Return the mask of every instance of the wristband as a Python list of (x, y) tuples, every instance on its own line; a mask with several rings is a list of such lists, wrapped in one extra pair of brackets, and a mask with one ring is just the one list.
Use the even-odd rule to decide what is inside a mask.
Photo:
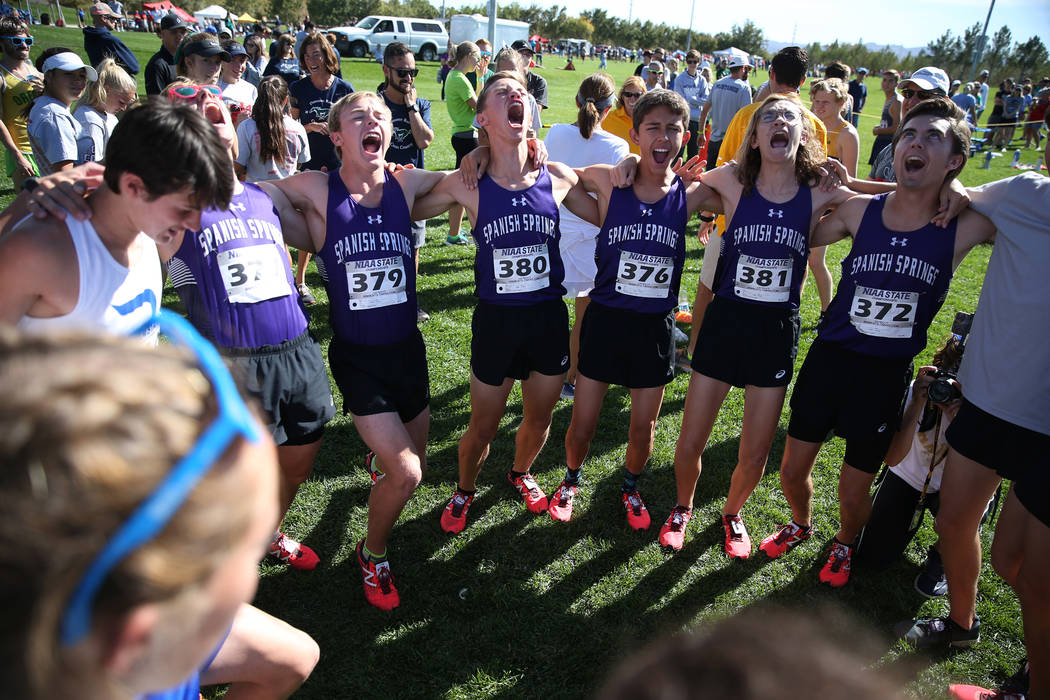
[(409, 105), (406, 105), (407, 109), (412, 112), (419, 112), (418, 103), (414, 101), (414, 102)]
[(21, 185), (21, 190), (25, 192), (32, 192), (39, 184), (38, 178), (34, 177), (30, 177), (25, 179)]
[(702, 222), (709, 223), (714, 221), (716, 217), (714, 216), (708, 216), (703, 214), (699, 214), (698, 216)]

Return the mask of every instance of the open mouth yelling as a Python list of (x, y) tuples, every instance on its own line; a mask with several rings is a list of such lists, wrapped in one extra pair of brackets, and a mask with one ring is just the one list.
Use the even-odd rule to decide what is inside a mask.
[(523, 126), (525, 113), (524, 103), (518, 99), (510, 103), (507, 110), (507, 116), (508, 122), (512, 128), (519, 129)]
[(376, 132), (370, 132), (363, 137), (362, 142), (363, 149), (366, 153), (373, 154), (377, 154), (381, 152), (382, 148), (382, 138), (380, 134)]
[(773, 134), (770, 138), (770, 145), (774, 148), (787, 148), (790, 142), (787, 132), (781, 131)]
[(922, 170), (925, 166), (925, 161), (920, 157), (916, 155), (908, 155), (904, 161), (904, 168), (907, 173), (915, 173)]
[(656, 165), (661, 166), (665, 165), (668, 161), (671, 154), (669, 149), (663, 148), (655, 148), (652, 152), (653, 159)]

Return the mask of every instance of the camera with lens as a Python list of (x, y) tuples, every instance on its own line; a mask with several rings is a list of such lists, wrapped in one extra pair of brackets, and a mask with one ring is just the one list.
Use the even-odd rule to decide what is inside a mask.
[[(947, 368), (939, 368), (927, 390), (927, 395), (929, 402), (937, 404), (945, 404), (962, 397), (961, 388), (956, 378), (958, 366)], [(973, 314), (962, 312), (957, 312), (952, 327), (952, 341), (956, 346), (958, 356), (962, 356), (966, 341), (972, 325)]]

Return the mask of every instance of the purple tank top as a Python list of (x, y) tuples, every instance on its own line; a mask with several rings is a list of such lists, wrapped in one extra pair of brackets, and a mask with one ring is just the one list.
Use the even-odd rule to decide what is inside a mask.
[(245, 184), (242, 192), (233, 196), (228, 210), (204, 209), (201, 218), (201, 230), (195, 233), (187, 231), (170, 265), (172, 280), (191, 275), (199, 291), (200, 305), (190, 311), (190, 321), (199, 328), (211, 330), (216, 346), (232, 348), (257, 348), (268, 345), (276, 345), (300, 336), (307, 328), (308, 322), (298, 300), (284, 242), (280, 221), (269, 196), (255, 184)]
[(809, 253), (809, 235), (812, 212), (811, 190), (801, 185), (796, 195), (788, 202), (774, 203), (767, 200), (754, 187), (750, 194), (741, 197), (727, 232), (720, 237), (721, 250), (715, 276), (714, 291), (719, 296), (773, 308), (798, 310), (800, 302), (800, 291)]
[(685, 232), (688, 216), (685, 188), (677, 176), (667, 193), (652, 204), (640, 201), (632, 188), (616, 189), (611, 194), (608, 211), (597, 239), (596, 252), (597, 272), (590, 298), (613, 308), (646, 313), (666, 313), (676, 306), (685, 254)]
[(554, 200), (549, 172), (544, 165), (540, 171), (535, 183), (528, 189), (517, 191), (507, 190), (498, 185), (486, 174), (478, 183), (479, 211), (473, 234), (476, 242), (475, 271), (476, 295), (483, 301), (499, 305), (530, 305), (559, 298), (566, 293), (563, 286), (564, 270), (559, 247), (560, 235), (558, 207)]
[(317, 255), (325, 266), (330, 305), (329, 318), (335, 337), (347, 343), (362, 345), (384, 345), (400, 341), (416, 330), (416, 278), (410, 214), (401, 186), (390, 173), (386, 173), (380, 205), (375, 208), (362, 206), (348, 192), (337, 170), (329, 173), (326, 240)]
[(953, 272), (953, 262), (957, 219), (944, 229), (929, 224), (915, 231), (898, 232), (887, 229), (881, 220), (886, 195), (878, 195), (869, 203), (849, 254), (843, 259), (840, 284), (818, 331), (818, 337), (859, 353), (889, 358), (911, 359), (926, 347), (928, 328), (945, 299)]

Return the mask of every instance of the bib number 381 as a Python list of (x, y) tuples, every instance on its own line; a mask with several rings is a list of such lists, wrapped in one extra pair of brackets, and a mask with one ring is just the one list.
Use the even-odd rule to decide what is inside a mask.
[(674, 263), (671, 257), (654, 256), (624, 251), (620, 254), (616, 283), (616, 291), (625, 295), (648, 298), (666, 298), (669, 292)]
[(548, 249), (546, 243), (514, 248), (493, 248), (493, 263), (496, 293), (501, 294), (513, 294), (546, 289), (549, 285), (550, 267)]
[(399, 256), (387, 258), (346, 262), (346, 270), (348, 286), (349, 306), (351, 310), (360, 310), (384, 307), (407, 302), (407, 281), (402, 258)]
[(234, 303), (250, 304), (290, 295), (291, 291), (286, 272), (286, 263), (282, 258), (279, 248), (273, 245), (254, 245), (217, 252), (216, 257), (229, 302)]
[(915, 321), (919, 297), (919, 292), (881, 290), (857, 285), (850, 310), (850, 321), (857, 331), (865, 335), (889, 338), (910, 338)]
[(765, 259), (742, 254), (738, 259), (735, 282), (735, 292), (738, 297), (754, 301), (767, 302), (789, 302), (792, 276), (792, 259)]

